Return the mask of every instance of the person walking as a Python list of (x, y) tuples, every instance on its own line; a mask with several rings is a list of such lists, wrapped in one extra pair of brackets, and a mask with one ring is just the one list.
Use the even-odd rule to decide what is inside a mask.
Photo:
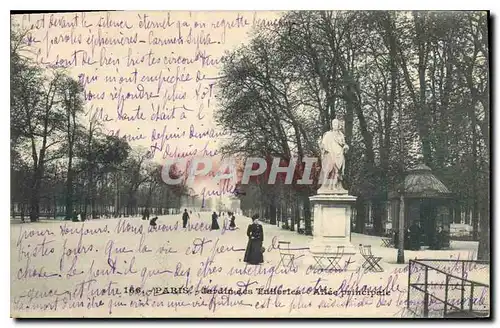
[(247, 229), (247, 235), (249, 239), (247, 245), (244, 257), (244, 262), (254, 265), (258, 265), (264, 263), (263, 256), (263, 248), (262, 246), (264, 238), (263, 235), (263, 230), (262, 226), (259, 221), (259, 214), (252, 215), (252, 224), (249, 225)]
[(438, 230), (432, 237), (432, 244), (430, 248), (434, 250), (440, 250), (443, 248), (445, 237), (444, 230), (442, 226), (440, 226), (439, 225)]
[(187, 210), (188, 209), (185, 209), (183, 214), (182, 217), (183, 224), (183, 228), (186, 228), (187, 227), (187, 223), (189, 219), (190, 218), (188, 213)]
[(211, 230), (219, 230), (220, 228), (218, 224), (218, 220), (217, 222), (218, 217), (216, 212), (213, 212), (212, 217), (212, 221)]
[(230, 212), (228, 214), (230, 218), (230, 223), (229, 227), (231, 230), (235, 230), (236, 228), (235, 221), (235, 217), (234, 213)]
[(410, 250), (420, 250), (420, 240), (422, 232), (420, 228), (418, 221), (414, 221), (410, 226), (408, 230)]

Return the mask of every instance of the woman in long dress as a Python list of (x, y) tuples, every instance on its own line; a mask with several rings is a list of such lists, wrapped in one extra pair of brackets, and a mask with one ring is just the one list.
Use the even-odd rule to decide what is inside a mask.
[(218, 224), (217, 217), (218, 219), (217, 213), (215, 212), (213, 212), (212, 217), (212, 221), (211, 230), (219, 230), (220, 228)]
[(263, 237), (263, 230), (262, 226), (258, 220), (259, 216), (258, 213), (252, 217), (253, 223), (248, 226), (247, 231), (247, 235), (249, 239), (246, 249), (244, 258), (244, 262), (249, 264), (256, 265), (263, 263), (263, 255), (262, 251)]
[(236, 229), (235, 221), (235, 217), (234, 213), (230, 212), (228, 214), (230, 218), (230, 223), (229, 228), (232, 230)]

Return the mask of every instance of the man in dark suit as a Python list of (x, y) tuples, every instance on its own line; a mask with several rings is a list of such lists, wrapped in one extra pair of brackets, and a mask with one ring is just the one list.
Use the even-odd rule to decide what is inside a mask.
[(189, 215), (187, 211), (187, 209), (185, 209), (185, 210), (182, 217), (183, 224), (183, 228), (186, 228), (188, 219), (189, 219)]

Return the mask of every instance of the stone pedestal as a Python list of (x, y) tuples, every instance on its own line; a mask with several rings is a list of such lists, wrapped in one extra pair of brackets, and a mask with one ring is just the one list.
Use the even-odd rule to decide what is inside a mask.
[[(310, 258), (307, 264), (316, 266), (313, 256), (319, 253), (325, 253), (328, 245), (332, 253), (337, 253), (337, 246), (344, 246), (346, 253), (352, 253), (351, 260), (359, 261), (358, 257), (360, 257), (358, 247), (351, 244), (351, 218), (352, 208), (357, 198), (346, 193), (327, 193), (323, 192), (310, 198), (314, 213), (314, 218), (313, 239), (309, 246), (310, 250)], [(346, 256), (345, 258), (346, 262), (350, 256)], [(353, 269), (350, 265), (348, 269)]]

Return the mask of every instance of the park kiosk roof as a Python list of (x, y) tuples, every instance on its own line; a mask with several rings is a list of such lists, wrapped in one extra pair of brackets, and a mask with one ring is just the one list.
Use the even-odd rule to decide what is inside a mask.
[(403, 183), (398, 185), (397, 191), (389, 192), (389, 199), (400, 198), (400, 192), (403, 191), (403, 196), (406, 198), (449, 198), (453, 195), (446, 186), (433, 174), (431, 169), (426, 164), (419, 164), (410, 170), (405, 178)]

